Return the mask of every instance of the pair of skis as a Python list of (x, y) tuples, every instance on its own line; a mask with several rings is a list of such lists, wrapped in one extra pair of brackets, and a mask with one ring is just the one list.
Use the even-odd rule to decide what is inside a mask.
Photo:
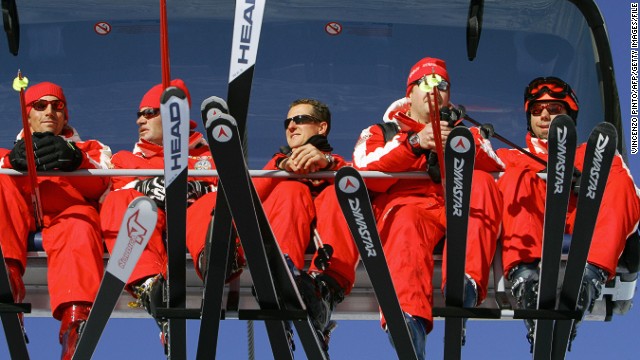
[[(617, 145), (617, 132), (611, 123), (601, 123), (594, 128), (587, 142), (583, 169), (580, 183), (574, 228), (559, 299), (556, 294), (566, 215), (571, 188), (576, 144), (575, 125), (570, 117), (561, 115), (555, 118), (550, 127), (548, 140), (549, 156), (547, 171), (547, 192), (543, 238), (543, 250), (541, 264), (538, 300), (538, 310), (555, 309), (565, 312), (576, 311), (585, 268), (597, 217)], [(536, 325), (533, 348), (533, 359), (564, 359), (570, 340), (572, 329), (577, 319), (569, 319), (545, 320), (541, 319), (536, 321)]]
[[(387, 326), (399, 359), (416, 359), (418, 354), (423, 349), (415, 349), (398, 300), (387, 264), (365, 184), (360, 174), (353, 167), (344, 167), (337, 172), (335, 183), (339, 203), (361, 256), (362, 261), (371, 281), (376, 297), (387, 322)], [(448, 268), (448, 279), (446, 305), (453, 307), (462, 307), (464, 290), (464, 272), (470, 195), (475, 154), (475, 145), (472, 135), (468, 129), (460, 127), (453, 129), (447, 140), (444, 156), (446, 176), (447, 200), (447, 234), (449, 263)], [(445, 353), (452, 358), (460, 358), (460, 348), (462, 344), (463, 328), (463, 319), (459, 317), (447, 319), (445, 334)]]

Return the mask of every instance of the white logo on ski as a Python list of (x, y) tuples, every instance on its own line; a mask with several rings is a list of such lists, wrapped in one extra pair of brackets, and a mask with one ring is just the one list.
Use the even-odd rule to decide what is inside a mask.
[(351, 176), (346, 176), (340, 180), (338, 184), (339, 188), (342, 192), (351, 194), (352, 193), (356, 192), (360, 187), (360, 183), (355, 177)]
[(609, 137), (599, 133), (594, 155), (593, 164), (589, 176), (589, 183), (586, 196), (591, 199), (595, 199), (596, 194), (595, 192), (597, 188), (599, 178), (603, 159), (603, 153), (605, 150), (606, 146), (609, 141)]
[(233, 134), (230, 127), (226, 125), (218, 125), (213, 128), (212, 133), (213, 138), (217, 141), (223, 143), (228, 141), (231, 140)]
[(453, 215), (455, 216), (462, 217), (462, 213), (463, 183), (463, 175), (464, 159), (454, 158), (454, 173), (453, 202), (454, 200), (453, 209)]
[(371, 234), (365, 221), (362, 212), (359, 200), (357, 197), (352, 199), (348, 199), (350, 207), (356, 223), (358, 226), (358, 232), (360, 236), (362, 243), (364, 243), (367, 251), (367, 257), (376, 257), (377, 255), (376, 251), (375, 251), (373, 242), (371, 238)]
[(554, 194), (558, 194), (563, 192), (564, 188), (563, 184), (563, 180), (566, 168), (566, 147), (567, 127), (557, 127), (558, 146), (557, 153), (558, 162), (555, 167), (556, 169), (555, 183)]
[(466, 137), (462, 136), (456, 136), (451, 140), (450, 145), (451, 149), (458, 153), (465, 153), (469, 151), (471, 147), (470, 141)]
[(126, 221), (127, 227), (127, 234), (129, 238), (126, 248), (124, 253), (120, 259), (118, 259), (118, 265), (122, 270), (126, 267), (129, 257), (133, 248), (136, 244), (142, 244), (145, 236), (149, 230), (139, 223), (138, 218), (140, 210), (136, 210)]

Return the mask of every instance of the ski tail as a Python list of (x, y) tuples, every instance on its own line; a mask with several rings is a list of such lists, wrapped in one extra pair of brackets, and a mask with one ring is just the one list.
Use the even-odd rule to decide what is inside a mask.
[(335, 182), (335, 188), (339, 203), (361, 256), (362, 261), (371, 281), (378, 302), (387, 322), (387, 327), (391, 336), (396, 351), (400, 359), (417, 359), (416, 353), (421, 349), (415, 349), (405, 320), (404, 314), (399, 303), (383, 250), (366, 186), (359, 172), (352, 167), (343, 167), (336, 173)]
[[(458, 307), (463, 307), (465, 270), (469, 212), (472, 180), (475, 161), (475, 145), (473, 136), (468, 128), (462, 127), (457, 127), (452, 130), (447, 139), (444, 150), (446, 195), (445, 199), (447, 224), (446, 230), (447, 252), (447, 281), (445, 302), (447, 306)], [(445, 322), (445, 359), (460, 359), (464, 333), (462, 318), (447, 318)]]
[[(186, 263), (185, 259), (186, 247), (186, 221), (187, 199), (188, 153), (189, 124), (190, 120), (188, 99), (184, 91), (176, 87), (168, 87), (163, 93), (160, 100), (161, 113), (164, 132), (163, 141), (164, 152), (165, 196), (165, 210), (167, 222), (167, 232), (168, 278), (166, 283), (168, 296), (168, 307), (182, 309), (186, 308)], [(169, 357), (186, 358), (186, 319), (170, 319), (168, 330), (169, 339), (167, 349)]]
[[(566, 115), (558, 115), (551, 123), (548, 135), (548, 157), (546, 198), (543, 231), (543, 241), (537, 305), (537, 309), (552, 310), (556, 308), (556, 295), (566, 217), (570, 195), (572, 191), (571, 187), (577, 139), (575, 125), (573, 119)], [(548, 358), (551, 348), (553, 327), (554, 321), (538, 319), (536, 323), (534, 335), (533, 352), (534, 359)]]
[[(617, 141), (617, 132), (612, 124), (603, 122), (596, 126), (588, 139), (578, 197), (575, 224), (560, 296), (559, 309), (564, 310), (576, 310), (586, 263), (603, 195), (616, 151)], [(553, 340), (552, 359), (563, 359), (569, 346), (574, 320), (557, 320), (553, 330)]]
[(73, 359), (88, 359), (92, 357), (100, 337), (117, 302), (125, 286), (152, 234), (157, 221), (157, 207), (155, 202), (146, 197), (141, 196), (133, 200), (129, 205), (123, 218), (116, 242), (107, 265), (106, 271), (87, 321), (82, 332)]
[[(27, 347), (27, 340), (18, 313), (4, 312), (0, 312), (0, 317), (4, 331), (10, 355), (12, 359), (29, 359), (29, 355)], [(7, 306), (14, 303), (14, 300), (9, 278), (9, 274), (5, 265), (5, 260), (1, 247), (0, 249), (0, 304)], [(20, 305), (28, 307), (30, 312), (30, 304), (22, 304)]]
[(249, 1), (245, 0), (236, 0), (229, 77), (229, 84), (227, 97), (231, 114), (237, 122), (245, 157), (247, 154), (247, 118), (254, 71), (256, 62), (266, 0)]

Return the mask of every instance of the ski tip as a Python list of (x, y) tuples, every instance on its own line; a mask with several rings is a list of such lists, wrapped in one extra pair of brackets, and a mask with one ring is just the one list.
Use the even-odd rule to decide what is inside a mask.
[(177, 97), (180, 99), (185, 100), (188, 98), (183, 90), (179, 88), (174, 86), (170, 86), (164, 90), (161, 96), (160, 103), (163, 104), (167, 103), (171, 97)]
[[(205, 116), (205, 112), (203, 112), (203, 122), (206, 129), (212, 129), (215, 122), (219, 120), (224, 120), (228, 121), (231, 125), (236, 127), (238, 126), (236, 120), (229, 114), (223, 112), (219, 109), (213, 107), (206, 111), (206, 118)], [(225, 140), (231, 134), (226, 131), (225, 132)], [(216, 140), (219, 140), (216, 136)]]
[(207, 114), (211, 109), (216, 109), (226, 114), (229, 114), (229, 109), (227, 104), (225, 100), (219, 97), (215, 96), (211, 96), (202, 101), (201, 107), (202, 117), (204, 121), (208, 117)]
[(149, 211), (150, 210), (157, 213), (157, 205), (154, 201), (149, 198), (145, 196), (139, 196), (132, 200), (129, 205), (129, 208), (135, 208), (143, 205), (143, 203), (145, 203), (150, 207)]

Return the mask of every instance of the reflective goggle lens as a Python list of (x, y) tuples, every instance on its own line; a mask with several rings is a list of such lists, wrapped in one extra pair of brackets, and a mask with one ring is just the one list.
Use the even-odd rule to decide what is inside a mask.
[(297, 125), (303, 124), (316, 123), (322, 122), (321, 120), (311, 115), (298, 115), (290, 118), (285, 119), (284, 122), (284, 128), (287, 129), (289, 125), (292, 121)]
[(137, 117), (139, 118), (142, 116), (147, 119), (151, 119), (159, 115), (160, 113), (160, 109), (158, 108), (147, 108), (149, 109), (142, 110), (137, 112)]
[(530, 107), (530, 111), (532, 115), (539, 116), (542, 112), (545, 108), (550, 115), (556, 115), (564, 113), (566, 110), (564, 105), (556, 103), (535, 103)]
[(39, 100), (35, 101), (31, 104), (32, 108), (38, 111), (44, 111), (51, 103), (53, 111), (54, 110), (63, 110), (65, 107), (65, 103), (61, 100)]

